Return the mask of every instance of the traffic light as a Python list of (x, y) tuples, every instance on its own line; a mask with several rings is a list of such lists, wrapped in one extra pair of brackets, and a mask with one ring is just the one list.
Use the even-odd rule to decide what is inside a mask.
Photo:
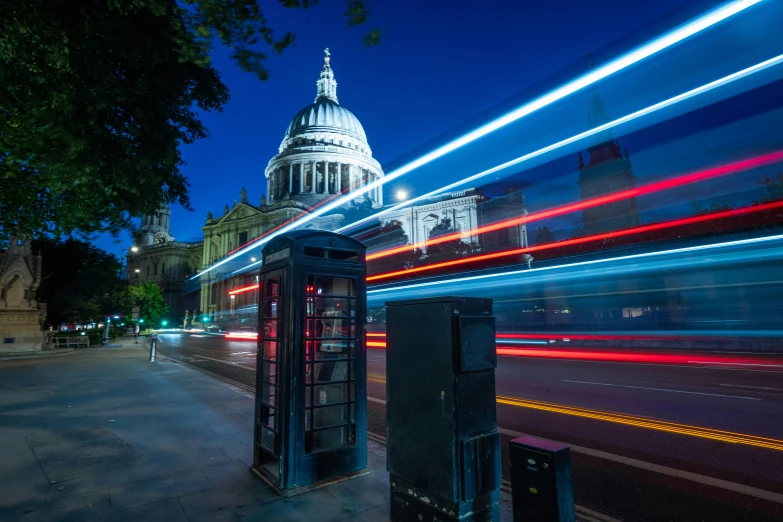
[(209, 316), (203, 316), (203, 322), (209, 322), (210, 319)]
[(142, 318), (143, 319), (139, 319), (139, 323), (144, 323), (144, 319)]
[(163, 327), (167, 326), (168, 322), (167, 320), (163, 320), (162, 322), (162, 326), (165, 326)]

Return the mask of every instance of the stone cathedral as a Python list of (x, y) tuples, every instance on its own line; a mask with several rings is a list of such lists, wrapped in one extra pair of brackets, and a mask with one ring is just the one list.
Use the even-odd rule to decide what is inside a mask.
[[(314, 102), (299, 110), (288, 125), (278, 151), (265, 168), (266, 193), (252, 203), (245, 188), (241, 192), (241, 200), (225, 206), (221, 216), (209, 212), (203, 228), (204, 242), (184, 243), (175, 241), (169, 231), (168, 208), (163, 208), (157, 214), (143, 217), (138, 251), (129, 255), (127, 274), (129, 282), (153, 281), (162, 288), (173, 318), (181, 318), (187, 310), (215, 317), (230, 311), (241, 303), (229, 299), (227, 291), (239, 282), (232, 280), (214, 281), (209, 277), (202, 277), (199, 299), (182, 300), (183, 280), (188, 276), (224, 258), (233, 251), (272, 229), (305, 213), (313, 207), (340, 194), (348, 194), (383, 177), (382, 167), (373, 157), (365, 132), (358, 118), (338, 101), (335, 75), (331, 65), (331, 55), (326, 48), (322, 69), (316, 83), (316, 96)], [(307, 227), (334, 230), (341, 225), (344, 218), (340, 213), (322, 216), (310, 222)], [(383, 204), (382, 189), (378, 188), (351, 201), (379, 209)]]

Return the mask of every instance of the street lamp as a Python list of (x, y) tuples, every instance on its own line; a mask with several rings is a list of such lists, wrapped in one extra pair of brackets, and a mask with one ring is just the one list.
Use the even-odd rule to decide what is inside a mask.
[[(125, 259), (125, 267), (126, 265), (125, 274), (125, 278), (127, 279), (128, 258), (129, 257), (124, 254), (127, 252), (131, 252), (135, 253), (139, 250), (137, 246), (132, 246), (129, 248), (122, 249), (121, 254), (121, 259)], [(136, 268), (135, 272), (139, 272), (138, 268), (137, 270)]]
[[(414, 208), (412, 204), (410, 207), (411, 211), (410, 222), (411, 223), (410, 230), (410, 237), (408, 238), (411, 244), (415, 244), (414, 234), (415, 227)], [(408, 200), (408, 192), (403, 189), (398, 189), (395, 195), (396, 199), (401, 202)]]

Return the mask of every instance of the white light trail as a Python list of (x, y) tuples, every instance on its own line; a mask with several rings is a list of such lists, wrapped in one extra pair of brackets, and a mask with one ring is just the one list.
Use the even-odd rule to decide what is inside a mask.
[[(342, 232), (376, 219), (380, 216), (400, 209), (433, 196), (535, 158), (563, 147), (653, 113), (716, 89), (769, 68), (783, 63), (783, 54), (691, 90), (622, 117), (602, 125), (547, 146), (453, 183), (389, 208), (341, 228), (336, 232)], [(467, 231), (464, 236), (469, 236), (471, 231)]]
[(736, 0), (713, 10), (603, 65), (576, 79), (571, 81), (464, 135), (392, 171), (376, 182), (369, 184), (318, 208), (256, 242), (243, 248), (192, 277), (191, 280), (202, 276), (220, 266), (258, 247), (276, 236), (294, 229), (356, 198), (484, 136), (537, 111), (676, 44), (761, 2), (763, 0)]
[(568, 264), (545, 267), (463, 277), (444, 280), (431, 281), (371, 290), (367, 291), (368, 296), (378, 294), (403, 291), (449, 284), (463, 284), (490, 280), (498, 278), (518, 276), (524, 275), (529, 277), (538, 273), (555, 270), (566, 270), (579, 267), (604, 264), (614, 262), (621, 262), (646, 258), (666, 256), (701, 251), (727, 248), (737, 246), (745, 246), (762, 243), (766, 243), (783, 240), (783, 234), (758, 238), (747, 239), (704, 245), (630, 255), (617, 257), (585, 261)]
[[(677, 104), (775, 66), (783, 64), (783, 54), (782, 54), (752, 66), (696, 88), (645, 108), (584, 132), (519, 157), (497, 166), (481, 172), (464, 179), (380, 212), (341, 228), (336, 232), (343, 232), (352, 228), (373, 220), (384, 214), (397, 210), (411, 204), (510, 167), (528, 161), (562, 147), (579, 141), (594, 135)], [(232, 275), (246, 270), (258, 265), (260, 261), (234, 271)], [(470, 236), (470, 230), (463, 235)]]

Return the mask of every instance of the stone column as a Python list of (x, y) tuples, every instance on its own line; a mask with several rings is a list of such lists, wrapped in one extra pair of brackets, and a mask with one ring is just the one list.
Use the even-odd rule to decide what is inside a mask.
[(289, 177), (288, 194), (291, 195), (293, 194), (293, 190), (294, 186), (293, 181), (293, 163), (289, 163)]
[(305, 163), (301, 162), (297, 165), (299, 165), (300, 175), (300, 180), (299, 193), (303, 193), (304, 191), (304, 164)]
[(311, 184), (310, 193), (315, 193), (316, 191), (317, 173), (317, 162), (313, 160), (311, 163), (312, 165), (311, 180)]

